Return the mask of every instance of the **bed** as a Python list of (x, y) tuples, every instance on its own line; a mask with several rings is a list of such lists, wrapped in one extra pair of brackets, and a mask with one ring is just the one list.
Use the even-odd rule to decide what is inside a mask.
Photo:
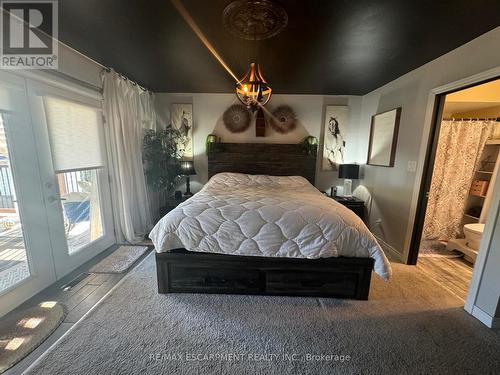
[(208, 170), (210, 179), (200, 192), (174, 209), (159, 221), (150, 234), (156, 249), (158, 287), (159, 293), (218, 293), (322, 296), (362, 299), (368, 298), (372, 270), (387, 281), (391, 273), (389, 262), (373, 236), (359, 218), (347, 208), (322, 194), (314, 186), (316, 156), (306, 154), (299, 145), (253, 144), (218, 144), (218, 149), (208, 155)]

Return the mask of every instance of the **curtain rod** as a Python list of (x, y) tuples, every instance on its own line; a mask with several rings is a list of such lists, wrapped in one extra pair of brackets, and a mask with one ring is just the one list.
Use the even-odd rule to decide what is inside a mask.
[(120, 77), (129, 82), (133, 85), (135, 85), (141, 89), (149, 93), (150, 95), (154, 93), (150, 90), (141, 85), (135, 81), (132, 80), (123, 74), (116, 71), (114, 68), (110, 67), (104, 67), (103, 69), (108, 72), (110, 72), (112, 71), (118, 74)]
[[(57, 70), (47, 69), (43, 69), (43, 71), (50, 74), (69, 81), (102, 94), (103, 91), (101, 87), (95, 85), (77, 78), (73, 76)], [(128, 81), (132, 84), (137, 86), (151, 95), (153, 92), (145, 88), (122, 74), (115, 71), (119, 76)], [(102, 69), (109, 72), (114, 69), (106, 67)]]
[(444, 118), (441, 120), (446, 121), (495, 121), (500, 122), (500, 117), (496, 117), (498, 118)]

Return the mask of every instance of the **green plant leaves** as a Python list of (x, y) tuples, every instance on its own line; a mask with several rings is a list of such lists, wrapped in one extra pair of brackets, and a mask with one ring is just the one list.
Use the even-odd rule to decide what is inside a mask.
[(151, 189), (158, 192), (166, 190), (169, 195), (175, 188), (179, 180), (180, 164), (180, 160), (183, 155), (178, 146), (181, 140), (182, 136), (177, 129), (170, 125), (166, 129), (154, 130), (149, 129), (144, 131), (143, 146), (143, 158), (146, 180)]

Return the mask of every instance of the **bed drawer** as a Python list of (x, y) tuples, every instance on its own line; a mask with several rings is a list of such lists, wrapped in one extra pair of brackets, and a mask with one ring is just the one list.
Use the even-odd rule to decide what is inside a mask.
[(358, 274), (347, 272), (315, 272), (284, 270), (275, 271), (269, 270), (266, 275), (266, 291), (275, 294), (300, 295), (306, 294), (311, 295), (325, 296), (330, 295), (340, 297), (354, 297), (358, 281)]
[(198, 292), (202, 290), (208, 293), (212, 292), (216, 293), (231, 292), (235, 293), (242, 292), (259, 292), (259, 270), (245, 270), (225, 268), (212, 268), (189, 266), (171, 264), (169, 268), (169, 288), (171, 292)]
[(251, 256), (240, 256), (191, 252), (184, 249), (176, 249), (169, 252), (161, 253), (156, 253), (156, 263), (158, 286), (159, 293), (211, 293), (234, 294), (283, 295), (294, 296), (316, 296), (350, 298), (362, 300), (368, 299), (371, 276), (374, 262), (372, 258), (323, 258), (319, 259), (271, 258)]

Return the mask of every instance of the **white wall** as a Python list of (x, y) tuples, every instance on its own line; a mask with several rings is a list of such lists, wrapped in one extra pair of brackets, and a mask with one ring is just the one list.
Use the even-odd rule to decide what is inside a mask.
[(412, 222), (410, 213), (415, 191), (416, 174), (407, 171), (408, 161), (418, 161), (425, 148), (421, 142), (426, 142), (428, 134), (424, 134), (424, 125), (430, 121), (432, 102), (430, 95), (433, 88), (500, 66), (500, 27), (464, 45), (364, 96), (362, 102), (359, 147), (364, 150), (368, 144), (371, 115), (398, 107), (403, 107), (394, 168), (366, 166), (363, 184), (369, 188), (373, 195), (373, 206), (369, 220), (371, 229), (391, 247), (401, 255), (405, 253), (409, 240), (407, 229)]
[[(349, 105), (349, 126), (346, 149), (346, 162), (360, 162), (365, 156), (360, 158), (357, 140), (361, 107), (361, 98), (354, 96), (289, 95), (274, 95), (266, 108), (272, 109), (281, 104), (289, 104), (296, 113), (299, 125), (292, 133), (281, 135), (266, 127), (266, 137), (255, 137), (255, 128), (253, 123), (246, 132), (239, 134), (230, 133), (225, 127), (222, 121), (223, 112), (231, 105), (238, 102), (234, 93), (222, 94), (182, 94), (156, 93), (156, 108), (162, 127), (170, 123), (170, 104), (175, 103), (193, 103), (194, 148), (196, 175), (193, 179), (192, 190), (197, 192), (207, 180), (207, 158), (205, 152), (205, 141), (208, 134), (214, 133), (221, 137), (223, 142), (290, 143), (298, 143), (307, 135), (316, 136), (321, 142), (324, 118), (324, 105)], [(338, 185), (337, 172), (321, 172), (319, 162), (317, 168), (316, 186), (323, 191), (334, 185)]]
[(500, 236), (500, 210), (496, 218), (492, 217), (488, 218), (488, 220), (495, 220), (496, 225), (493, 231), (493, 235), (483, 273), (483, 276), (480, 281), (478, 294), (476, 298), (475, 305), (490, 316), (493, 317), (500, 317)]

